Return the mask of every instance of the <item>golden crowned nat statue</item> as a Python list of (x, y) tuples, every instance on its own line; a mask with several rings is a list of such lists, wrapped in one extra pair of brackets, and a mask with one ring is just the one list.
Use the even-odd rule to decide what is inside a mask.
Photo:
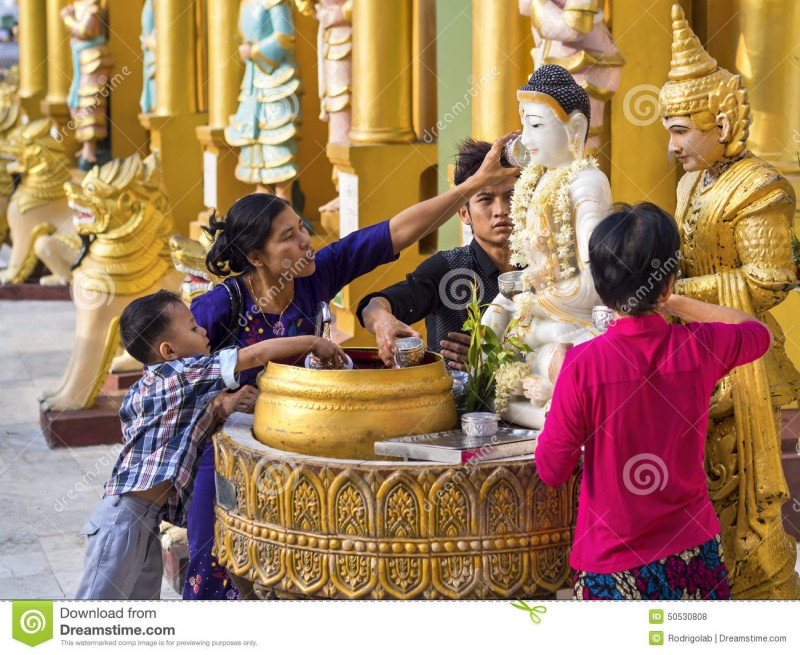
[(676, 217), (681, 235), (681, 274), (675, 286), (675, 293), (752, 313), (771, 328), (775, 338), (772, 348), (762, 359), (737, 368), (719, 382), (712, 397), (705, 460), (710, 496), (721, 523), (721, 535), (734, 599), (800, 599), (800, 581), (795, 570), (796, 544), (782, 529), (781, 507), (789, 495), (781, 464), (779, 407), (798, 398), (800, 376), (785, 355), (783, 331), (767, 311), (781, 302), (797, 282), (791, 260), (790, 227), (795, 208), (795, 195), (789, 183), (775, 168), (746, 150), (751, 119), (747, 92), (740, 77), (718, 67), (691, 30), (679, 5), (672, 9), (673, 36), (671, 70), (660, 95), (664, 125), (670, 134), (670, 150), (687, 171), (678, 184)]
[(526, 290), (510, 300), (499, 294), (486, 311), (482, 321), (500, 337), (510, 328), (532, 350), (523, 361), (504, 365), (497, 371), (495, 407), (506, 420), (533, 428), (542, 428), (553, 389), (548, 373), (550, 363), (560, 345), (581, 343), (599, 334), (592, 324), (592, 308), (602, 304), (595, 290), (589, 266), (588, 245), (590, 234), (611, 208), (610, 184), (593, 159), (584, 154), (591, 114), (588, 96), (564, 68), (547, 64), (538, 69), (517, 93), (523, 129), (521, 140), (530, 155), (530, 160), (515, 186), (511, 210), (514, 228), (511, 240), (512, 262), (526, 267), (523, 274)]

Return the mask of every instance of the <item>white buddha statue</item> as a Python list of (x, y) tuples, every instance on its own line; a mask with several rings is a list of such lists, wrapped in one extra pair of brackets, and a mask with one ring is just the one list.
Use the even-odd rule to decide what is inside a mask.
[(505, 420), (532, 428), (542, 428), (553, 387), (548, 373), (553, 356), (561, 356), (567, 347), (581, 343), (600, 333), (592, 324), (592, 308), (602, 304), (595, 290), (589, 266), (588, 242), (593, 229), (608, 214), (611, 207), (610, 184), (593, 159), (584, 153), (591, 115), (588, 95), (563, 67), (546, 64), (536, 70), (527, 84), (517, 92), (523, 129), (521, 140), (530, 155), (530, 160), (515, 187), (511, 213), (515, 228), (511, 238), (512, 262), (525, 267), (522, 274), (525, 291), (509, 299), (499, 294), (485, 313), (482, 322), (502, 338), (513, 319), (511, 331), (533, 350), (515, 363), (503, 365), (497, 372), (496, 409)]

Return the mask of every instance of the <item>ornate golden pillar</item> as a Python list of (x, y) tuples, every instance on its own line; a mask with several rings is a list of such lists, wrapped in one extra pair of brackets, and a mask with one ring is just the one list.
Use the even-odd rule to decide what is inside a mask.
[(749, 92), (753, 122), (750, 128), (749, 146), (753, 152), (776, 166), (792, 183), (800, 197), (800, 164), (797, 153), (800, 149), (800, 59), (800, 4), (794, 0), (740, 0), (737, 14), (740, 30), (736, 51), (736, 68)]
[[(208, 32), (208, 124), (199, 126), (196, 130), (196, 135), (203, 148), (203, 206), (216, 208), (220, 213), (225, 213), (238, 198), (252, 192), (251, 188), (235, 178), (234, 174), (239, 152), (226, 143), (223, 132), (230, 116), (236, 112), (237, 102), (244, 66), (238, 54), (240, 39), (238, 28), (239, 3), (234, 0), (207, 0), (207, 24), (212, 27)], [(207, 224), (208, 212), (202, 211), (197, 222), (193, 222), (190, 237), (199, 238), (199, 225)]]
[(351, 142), (364, 144), (405, 142), (414, 140), (415, 136), (412, 124), (412, 0), (357, 0), (353, 5), (353, 54), (352, 58), (353, 84), (353, 116), (350, 136)]
[(206, 122), (206, 114), (198, 112), (197, 69), (195, 41), (197, 37), (196, 22), (196, 0), (159, 0), (155, 5), (156, 33), (156, 111), (152, 114), (141, 114), (140, 119), (151, 134), (151, 148), (161, 161), (166, 186), (172, 205), (176, 232), (188, 236), (190, 224), (202, 206), (202, 161), (195, 133), (197, 127)]
[(41, 105), (42, 113), (52, 118), (63, 128), (70, 120), (69, 110), (67, 104), (73, 69), (69, 32), (62, 20), (60, 14), (61, 9), (70, 4), (70, 0), (46, 0), (47, 44), (47, 94)]
[(508, 132), (520, 128), (516, 90), (524, 85), (532, 71), (530, 52), (532, 37), (530, 29), (530, 19), (520, 14), (517, 0), (472, 0), (473, 35), (472, 40), (472, 138), (491, 141)]
[(436, 122), (437, 101), (436, 70), (436, 7), (435, 0), (414, 0), (413, 9), (412, 52), (413, 61), (412, 66), (413, 128), (418, 140), (422, 139), (424, 134), (433, 130)]
[(611, 101), (611, 188), (614, 201), (635, 202), (646, 200), (653, 202), (671, 212), (675, 212), (677, 180), (680, 176), (679, 168), (667, 158), (668, 134), (662, 126), (658, 101), (659, 88), (666, 82), (670, 66), (672, 36), (670, 28), (672, 0), (654, 0), (648, 3), (647, 11), (643, 12), (640, 4), (615, 0), (612, 4), (612, 17), (613, 35), (626, 62), (621, 82)]
[(114, 64), (109, 81), (109, 130), (111, 153), (112, 158), (125, 158), (137, 153), (146, 153), (147, 133), (138, 120), (139, 106), (139, 99), (142, 89), (142, 53), (140, 43), (142, 1), (132, 2), (108, 2), (109, 41), (108, 45)]
[(44, 98), (47, 90), (47, 75), (46, 0), (19, 0), (19, 30), (18, 34), (20, 79), (19, 96), (25, 114), (32, 120), (43, 117), (40, 104)]
[[(349, 144), (327, 143), (327, 157), (339, 170), (339, 219), (333, 238), (341, 238), (355, 230), (383, 221), (436, 192), (427, 181), (435, 171), (437, 152), (436, 143), (415, 141), (414, 125), (423, 129), (431, 117), (423, 103), (432, 101), (421, 68), (425, 41), (430, 37), (428, 20), (436, 20), (429, 2), (408, 0), (356, 0), (353, 4), (353, 119)], [(379, 290), (401, 279), (429, 255), (421, 243), (404, 250), (398, 262), (381, 267), (346, 286), (332, 303), (338, 327), (349, 346), (374, 346), (375, 338), (360, 326), (355, 316), (357, 304), (367, 293)], [(307, 86), (314, 83), (306, 77)]]

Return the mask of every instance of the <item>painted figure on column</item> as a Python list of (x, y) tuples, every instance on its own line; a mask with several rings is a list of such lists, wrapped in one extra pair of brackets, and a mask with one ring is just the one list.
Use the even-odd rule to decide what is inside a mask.
[[(333, 143), (348, 143), (352, 117), (351, 104), (352, 80), (352, 0), (322, 0), (316, 7), (316, 14), (320, 24), (317, 39), (319, 82), (318, 86), (321, 108), (320, 119), (329, 123), (329, 133), (328, 142)], [(339, 200), (338, 196), (320, 208), (320, 212), (339, 212)], [(333, 174), (334, 185), (338, 188), (338, 170), (334, 165)]]
[(511, 263), (523, 266), (524, 291), (509, 299), (499, 294), (484, 314), (482, 323), (492, 328), (499, 337), (511, 331), (533, 350), (523, 361), (504, 365), (498, 370), (496, 380), (496, 408), (506, 420), (534, 428), (541, 428), (553, 389), (549, 371), (554, 358), (562, 357), (568, 347), (598, 336), (592, 322), (592, 307), (602, 304), (595, 290), (589, 266), (588, 243), (593, 229), (607, 214), (612, 204), (609, 181), (585, 150), (591, 113), (588, 95), (564, 68), (546, 64), (535, 71), (528, 83), (517, 92), (523, 129), (521, 140), (530, 155), (530, 161), (515, 186), (511, 210), (514, 229), (510, 239), (512, 250)]
[[(273, 192), (287, 201), (291, 201), (292, 183), (298, 174), (297, 151), (301, 118), (299, 97), (303, 90), (299, 67), (294, 56), (295, 31), (290, 0), (241, 0), (239, 17), (239, 29), (244, 41), (239, 48), (239, 53), (245, 64), (238, 109), (225, 130), (225, 138), (230, 145), (240, 149), (239, 160), (235, 173), (237, 179), (257, 186), (257, 192)], [(305, 13), (312, 10), (311, 3), (296, 1), (299, 10)]]
[(61, 16), (70, 33), (73, 64), (73, 76), (68, 99), (68, 104), (75, 127), (77, 140), (83, 144), (78, 164), (81, 171), (89, 171), (97, 162), (97, 142), (107, 137), (108, 130), (106, 117), (109, 74), (113, 63), (108, 49), (107, 22), (105, 2), (98, 0), (76, 0), (61, 11)]
[(673, 36), (671, 70), (660, 95), (664, 125), (670, 135), (670, 151), (687, 171), (678, 184), (676, 217), (681, 235), (681, 273), (674, 290), (677, 294), (750, 312), (772, 329), (775, 344), (761, 360), (737, 368), (719, 382), (712, 397), (706, 451), (706, 466), (710, 495), (721, 523), (721, 533), (734, 599), (800, 598), (800, 580), (795, 570), (796, 544), (782, 529), (781, 507), (789, 495), (782, 468), (779, 407), (800, 397), (800, 376), (785, 355), (783, 332), (768, 310), (780, 303), (797, 283), (791, 259), (790, 227), (795, 208), (795, 195), (789, 182), (775, 168), (746, 150), (751, 120), (748, 95), (740, 76), (719, 67), (691, 30), (679, 4), (672, 7)]
[(555, 64), (564, 67), (589, 94), (592, 116), (587, 147), (590, 153), (596, 153), (605, 146), (609, 139), (608, 131), (604, 120), (605, 106), (619, 86), (624, 61), (604, 20), (603, 10), (598, 0), (519, 0), (520, 13), (530, 17), (535, 46), (531, 51), (535, 70), (546, 64)]
[(140, 40), (143, 56), (143, 86), (140, 101), (140, 107), (143, 114), (151, 113), (156, 105), (156, 32), (154, 0), (145, 0), (141, 17), (141, 30)]

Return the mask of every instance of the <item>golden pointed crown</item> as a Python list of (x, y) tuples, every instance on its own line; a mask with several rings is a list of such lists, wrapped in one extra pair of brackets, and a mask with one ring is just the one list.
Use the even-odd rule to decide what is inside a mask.
[(709, 109), (709, 94), (715, 92), (732, 77), (731, 73), (719, 67), (716, 60), (705, 50), (687, 22), (684, 12), (679, 4), (673, 4), (672, 9), (672, 26), (673, 34), (671, 68), (668, 82), (662, 87), (659, 98), (662, 108), (662, 114), (666, 116), (688, 115)]

